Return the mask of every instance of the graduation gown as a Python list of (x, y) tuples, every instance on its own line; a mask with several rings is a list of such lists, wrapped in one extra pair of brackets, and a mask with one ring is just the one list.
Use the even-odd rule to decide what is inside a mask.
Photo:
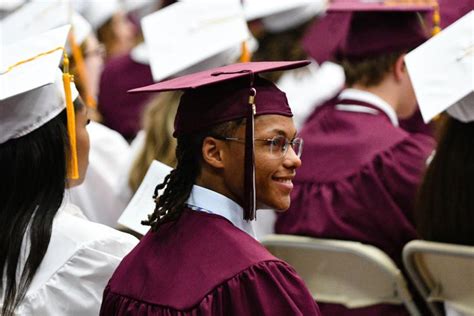
[[(276, 233), (302, 235), (316, 237), (358, 241), (376, 246), (387, 254), (401, 267), (401, 254), (403, 246), (409, 241), (417, 237), (413, 221), (413, 203), (426, 161), (434, 146), (434, 139), (424, 132), (410, 133), (398, 127), (398, 121), (394, 112), (384, 101), (372, 94), (353, 89), (346, 89), (339, 96), (316, 110), (310, 117), (302, 130), (301, 135), (305, 142), (302, 157), (302, 167), (297, 171), (292, 194), (291, 207), (287, 212), (279, 214), (275, 227)], [(345, 309), (325, 309), (325, 304), (320, 304), (322, 313), (330, 315), (346, 315)], [(353, 314), (370, 315), (391, 314), (387, 311), (377, 310), (372, 313), (369, 308)], [(404, 313), (403, 309), (397, 312), (395, 306), (389, 306), (388, 310), (395, 310), (394, 314)]]
[[(198, 207), (194, 210), (186, 208), (177, 222), (165, 224), (156, 232), (150, 232), (141, 240), (139, 244), (122, 262), (112, 277), (104, 292), (101, 315), (270, 315), (320, 315), (317, 306), (303, 282), (291, 266), (271, 255), (266, 249), (244, 230), (247, 223), (235, 226), (231, 213), (216, 215), (214, 207), (210, 214)], [(233, 214), (241, 218), (241, 213)], [(216, 194), (218, 199), (223, 196)]]
[(124, 169), (128, 164), (130, 147), (126, 140), (117, 132), (108, 128), (101, 124), (91, 121), (87, 128), (90, 139), (89, 163), (84, 182), (79, 186), (69, 189), (70, 197), (71, 201), (81, 209), (89, 220), (113, 227), (117, 226), (117, 221), (129, 201), (129, 196), (122, 196), (120, 184), (121, 176), (120, 171)]
[[(15, 315), (28, 316), (71, 315), (98, 315), (103, 291), (109, 279), (121, 260), (138, 242), (136, 238), (128, 234), (123, 233), (106, 226), (90, 222), (84, 218), (83, 214), (75, 205), (65, 202), (57, 214), (53, 222), (51, 237), (46, 253), (27, 291), (26, 295), (15, 311)], [(29, 247), (29, 240), (25, 239), (21, 249), (23, 254)], [(24, 267), (26, 260), (26, 256), (21, 256), (19, 267)], [(4, 299), (0, 296), (0, 310)]]
[(130, 94), (126, 92), (130, 89), (154, 83), (153, 82), (150, 66), (133, 60), (130, 54), (114, 58), (107, 62), (101, 75), (98, 101), (100, 113), (103, 115), (105, 125), (117, 131), (129, 140), (133, 139), (140, 129), (141, 117), (144, 107), (150, 98), (149, 94)]

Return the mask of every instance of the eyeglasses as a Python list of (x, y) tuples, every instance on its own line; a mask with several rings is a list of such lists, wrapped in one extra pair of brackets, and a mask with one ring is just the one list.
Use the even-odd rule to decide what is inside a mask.
[[(266, 146), (268, 144), (270, 153), (273, 158), (281, 158), (285, 156), (288, 150), (290, 144), (297, 157), (301, 157), (302, 152), (303, 148), (303, 139), (298, 137), (291, 140), (282, 135), (277, 135), (272, 138), (266, 139), (254, 139), (254, 141), (266, 142)], [(245, 139), (240, 138), (217, 136), (211, 136), (221, 140), (235, 141), (240, 142), (245, 142)]]

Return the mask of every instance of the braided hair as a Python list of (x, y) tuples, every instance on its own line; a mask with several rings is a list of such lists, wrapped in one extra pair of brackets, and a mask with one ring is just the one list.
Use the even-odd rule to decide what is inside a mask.
[[(231, 121), (216, 125), (205, 131), (195, 134), (187, 134), (178, 136), (177, 141), (176, 154), (177, 166), (165, 177), (164, 182), (156, 186), (153, 197), (156, 205), (153, 213), (149, 215), (147, 220), (142, 221), (142, 225), (150, 225), (153, 231), (157, 231), (161, 225), (179, 219), (192, 190), (194, 184), (201, 171), (202, 153), (202, 146), (205, 138), (220, 135), (231, 136), (246, 119), (238, 119), (240, 120)], [(158, 192), (164, 188), (163, 194), (159, 197)]]

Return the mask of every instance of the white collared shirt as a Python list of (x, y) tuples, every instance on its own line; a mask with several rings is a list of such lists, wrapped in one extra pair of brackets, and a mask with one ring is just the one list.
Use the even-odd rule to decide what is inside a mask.
[[(353, 88), (343, 89), (338, 98), (340, 100), (344, 99), (355, 100), (365, 102), (370, 104), (376, 107), (381, 111), (387, 115), (391, 122), (395, 126), (399, 126), (399, 122), (395, 111), (392, 106), (381, 98), (374, 94), (369, 92)], [(337, 104), (336, 109), (343, 111), (361, 112), (364, 113), (377, 114), (375, 110), (371, 108), (365, 107), (361, 105)]]
[(200, 211), (212, 214), (220, 215), (228, 220), (236, 227), (245, 232), (254, 238), (256, 238), (253, 228), (250, 222), (243, 220), (243, 208), (235, 202), (227, 197), (214, 191), (205, 188), (197, 185), (194, 185), (190, 195), (186, 203), (190, 208), (196, 211)]

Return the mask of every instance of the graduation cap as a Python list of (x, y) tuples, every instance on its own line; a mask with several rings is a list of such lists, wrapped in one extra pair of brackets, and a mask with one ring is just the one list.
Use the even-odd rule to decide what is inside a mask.
[[(73, 55), (77, 68), (77, 75), (82, 82), (87, 82), (88, 78), (83, 56), (80, 46), (92, 32), (92, 27), (81, 15), (74, 11), (70, 1), (62, 0), (50, 0), (46, 2), (42, 1), (36, 1), (27, 3), (0, 22), (0, 26), (2, 34), (2, 43), (7, 44), (15, 42), (21, 39), (34, 36), (55, 28), (68, 24), (72, 24), (72, 31), (69, 35), (69, 39), (67, 47), (67, 51)], [(93, 108), (96, 108), (96, 102), (88, 88), (89, 87), (86, 83), (84, 86), (84, 99), (87, 105)]]
[[(91, 1), (87, 1), (81, 0), (79, 1), (83, 2), (81, 13), (92, 26), (96, 30), (97, 30), (113, 17), (115, 13), (120, 11), (124, 9), (124, 8), (119, 0), (109, 0)], [(75, 0), (77, 3), (79, 0)]]
[[(327, 4), (327, 0), (313, 0), (306, 3), (302, 3), (298, 6), (288, 8), (281, 12), (272, 14), (261, 19), (264, 27), (267, 32), (276, 33), (295, 28), (309, 21), (317, 15), (322, 13), (325, 11)], [(285, 1), (295, 5), (294, 0), (287, 0)], [(264, 3), (273, 4), (273, 2), (259, 0)]]
[(395, 1), (336, 0), (330, 4), (326, 15), (312, 25), (303, 39), (303, 46), (310, 56), (320, 63), (335, 57), (337, 59), (345, 58), (352, 59), (357, 59), (376, 56), (381, 54), (413, 49), (432, 36), (428, 26), (428, 20), (424, 18), (426, 14), (433, 12), (433, 32), (439, 32), (439, 14), (435, 1), (405, 1), (401, 0)]
[(233, 64), (204, 71), (180, 77), (129, 91), (133, 93), (154, 92), (180, 90), (184, 91), (180, 101), (175, 120), (175, 137), (185, 134), (190, 134), (204, 130), (214, 125), (243, 118), (246, 118), (245, 143), (244, 180), (244, 220), (255, 220), (256, 212), (254, 148), (254, 116), (276, 114), (291, 117), (292, 115), (285, 93), (278, 89), (273, 83), (258, 76), (258, 74), (265, 72), (287, 70), (306, 66), (310, 61), (289, 61), (287, 62), (253, 62)]
[[(236, 60), (240, 54), (240, 47), (250, 36), (241, 6), (238, 2), (199, 0), (201, 1), (185, 1), (175, 3), (145, 17), (141, 21), (142, 28), (148, 52), (153, 77), (155, 81), (160, 81), (198, 64), (210, 67), (220, 66)], [(234, 50), (238, 48), (236, 56)]]
[(452, 24), (441, 32), (405, 56), (405, 60), (410, 78), (412, 82), (422, 115), (425, 121), (428, 122), (437, 115), (445, 110), (453, 117), (462, 122), (474, 122), (474, 10), (466, 15)]
[(68, 168), (69, 178), (74, 179), (78, 177), (76, 147), (74, 110), (72, 101), (79, 95), (68, 73), (61, 73), (58, 67), (60, 63), (70, 26), (68, 25), (47, 32), (33, 38), (29, 38), (7, 46), (2, 46), (0, 72), (0, 144), (28, 134), (42, 126), (67, 108), (67, 125), (71, 152)]

